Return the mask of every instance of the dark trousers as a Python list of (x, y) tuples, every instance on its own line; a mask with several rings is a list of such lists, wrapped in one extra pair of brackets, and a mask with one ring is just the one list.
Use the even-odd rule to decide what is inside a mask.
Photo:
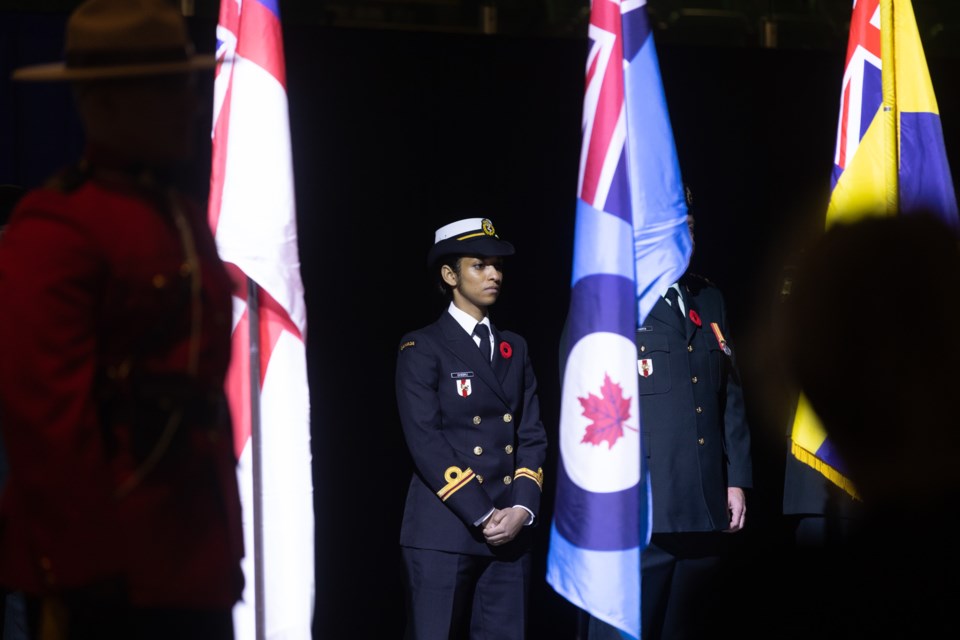
[(55, 599), (27, 598), (30, 639), (37, 640), (173, 640), (234, 640), (232, 610), (195, 610), (176, 608), (142, 608), (115, 601), (92, 601), (85, 597), (68, 595)]
[(407, 616), (406, 640), (522, 640), (525, 636), (527, 621), (527, 608), (531, 571), (530, 555), (526, 552), (513, 560), (401, 547), (405, 573)]
[[(649, 545), (641, 552), (641, 632), (643, 640), (690, 640), (712, 637), (717, 633), (716, 621), (704, 612), (712, 610), (705, 599), (710, 597), (711, 590), (717, 586), (715, 580), (719, 572), (725, 548), (724, 533), (695, 533), (654, 534)], [(588, 627), (588, 640), (620, 640), (625, 637), (615, 628), (590, 616)]]

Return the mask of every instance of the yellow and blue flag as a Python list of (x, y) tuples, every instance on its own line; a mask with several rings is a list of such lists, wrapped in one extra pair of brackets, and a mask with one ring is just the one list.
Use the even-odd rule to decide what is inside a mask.
[[(870, 215), (908, 215), (921, 212), (935, 215), (955, 231), (960, 229), (957, 202), (945, 149), (939, 112), (910, 0), (854, 0), (844, 74), (831, 191), (825, 226)], [(801, 395), (791, 434), (791, 453), (799, 460), (811, 466), (856, 498), (857, 494), (823, 428), (805, 397)]]

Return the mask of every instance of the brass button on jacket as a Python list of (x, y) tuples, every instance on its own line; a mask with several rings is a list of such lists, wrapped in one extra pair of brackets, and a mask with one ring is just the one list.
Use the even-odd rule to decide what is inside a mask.
[(482, 447), (480, 446), (475, 446), (473, 450), (473, 453), (478, 456), (482, 455), (483, 451)]
[(505, 446), (505, 452), (508, 454), (512, 454), (514, 449), (513, 449), (512, 445), (509, 445), (509, 444)]
[(475, 425), (479, 425), (481, 422), (481, 417), (479, 416), (474, 416), (473, 418), (473, 422)]
[(503, 417), (503, 421), (506, 423), (510, 423), (513, 419), (513, 417), (510, 413), (506, 413)]

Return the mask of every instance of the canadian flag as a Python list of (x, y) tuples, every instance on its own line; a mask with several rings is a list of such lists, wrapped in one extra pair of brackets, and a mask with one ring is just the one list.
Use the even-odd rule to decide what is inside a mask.
[(222, 0), (217, 31), (217, 68), (214, 88), (213, 141), (209, 218), (220, 254), (234, 278), (233, 351), (227, 386), (233, 420), (244, 525), (246, 590), (242, 601), (234, 609), (237, 640), (310, 639), (314, 606), (314, 522), (310, 433), (310, 402), (305, 353), (306, 312), (300, 270), (282, 35), (277, 0)]

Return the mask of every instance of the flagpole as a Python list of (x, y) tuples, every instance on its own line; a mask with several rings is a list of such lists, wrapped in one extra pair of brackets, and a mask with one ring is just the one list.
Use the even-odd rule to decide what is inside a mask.
[(257, 640), (266, 639), (265, 624), (265, 591), (264, 587), (262, 517), (263, 512), (262, 497), (261, 423), (260, 404), (260, 331), (258, 297), (258, 284), (251, 278), (247, 278), (247, 309), (249, 321), (250, 403), (253, 511), (254, 569), (255, 635)]
[(886, 213), (894, 216), (899, 208), (899, 185), (898, 112), (897, 107), (895, 57), (895, 32), (893, 0), (880, 0), (881, 17), (881, 49), (883, 116), (884, 147), (886, 196)]

